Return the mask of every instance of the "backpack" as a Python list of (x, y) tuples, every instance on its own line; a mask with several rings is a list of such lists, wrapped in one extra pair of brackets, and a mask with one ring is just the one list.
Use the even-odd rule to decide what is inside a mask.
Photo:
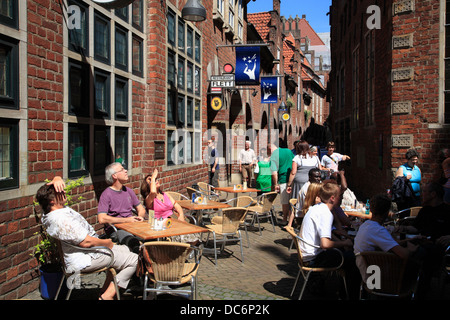
[(416, 198), (410, 182), (405, 176), (401, 176), (394, 179), (391, 189), (391, 197), (392, 201), (396, 203), (399, 210), (402, 210), (399, 208), (409, 208)]

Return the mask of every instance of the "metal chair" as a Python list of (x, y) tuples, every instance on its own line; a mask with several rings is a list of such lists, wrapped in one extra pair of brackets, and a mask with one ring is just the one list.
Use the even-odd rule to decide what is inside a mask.
[(413, 300), (419, 279), (419, 273), (417, 268), (417, 273), (413, 275), (412, 279), (407, 279), (405, 276), (405, 272), (407, 264), (407, 259), (403, 259), (393, 253), (377, 251), (371, 251), (369, 252), (361, 252), (356, 255), (357, 259), (359, 255), (363, 260), (365, 266), (376, 266), (379, 271), (379, 277), (376, 278), (379, 282), (369, 286), (363, 278), (361, 285), (360, 294), (360, 298), (364, 290), (370, 294), (384, 297), (395, 298), (401, 298), (410, 296)]
[(302, 241), (303, 243), (313, 247), (320, 248), (317, 246), (309, 243), (304, 240), (295, 233), (293, 227), (286, 227), (286, 230), (292, 237), (296, 246), (298, 257), (299, 267), (299, 271), (296, 278), (293, 288), (290, 295), (292, 296), (294, 292), (298, 282), (300, 275), (302, 275), (304, 281), (299, 297), (300, 301), (308, 282), (311, 273), (323, 273), (332, 272), (336, 271), (343, 279), (346, 296), (348, 297), (347, 287), (346, 286), (345, 273), (341, 268), (343, 264), (344, 260), (342, 253), (337, 249), (329, 249), (331, 250), (335, 250), (342, 256), (342, 260), (339, 266), (335, 267), (309, 267), (303, 263), (303, 258), (302, 253), (299, 245), (299, 241)]
[[(214, 247), (215, 263), (217, 267), (217, 243), (222, 242), (222, 247), (220, 252), (223, 252), (226, 242), (233, 241), (239, 241), (241, 253), (241, 261), (244, 262), (244, 257), (243, 252), (241, 231), (239, 229), (240, 223), (244, 220), (247, 213), (247, 208), (232, 207), (228, 208), (222, 209), (222, 218), (219, 224), (206, 225), (205, 227), (209, 229), (213, 235)], [(209, 232), (207, 237), (206, 242), (208, 242), (210, 233)], [(217, 235), (223, 236), (221, 239), (217, 239)]]
[[(63, 266), (63, 271), (64, 275), (62, 278), (55, 297), (55, 300), (57, 300), (62, 287), (66, 279), (68, 279), (72, 276), (78, 274), (80, 277), (85, 275), (104, 272), (109, 272), (112, 276), (116, 292), (117, 299), (120, 300), (120, 295), (118, 286), (116, 278), (116, 272), (112, 265), (114, 261), (114, 254), (112, 250), (108, 248), (103, 246), (99, 246), (88, 248), (84, 248), (77, 246), (71, 244), (65, 241), (55, 239), (57, 244), (59, 253)], [(77, 251), (90, 252), (95, 252), (107, 255), (111, 258), (109, 264), (105, 267), (95, 270), (87, 272), (68, 272), (64, 260), (64, 252), (63, 247), (71, 249), (76, 249)], [(66, 296), (66, 300), (69, 300), (71, 294), (74, 286), (68, 286), (68, 292)]]
[(275, 234), (275, 226), (273, 218), (273, 204), (278, 194), (279, 193), (273, 192), (269, 192), (256, 197), (257, 204), (248, 208), (249, 212), (253, 217), (252, 221), (252, 225), (254, 225), (255, 219), (258, 223), (258, 227), (260, 235), (262, 235), (260, 222), (260, 218), (270, 218), (273, 227), (273, 231)]
[[(247, 208), (256, 203), (254, 199), (252, 197), (248, 196), (243, 196), (239, 197), (227, 200), (225, 203), (233, 203), (233, 206), (236, 207)], [(246, 234), (247, 242), (247, 246), (249, 249), (250, 245), (248, 233), (247, 226), (248, 226), (252, 223), (247, 222), (246, 217), (247, 219), (247, 215), (243, 216), (243, 220), (240, 221), (240, 225), (243, 226)], [(214, 224), (221, 224), (222, 222), (222, 216), (216, 216), (211, 219), (211, 223)]]
[[(150, 261), (145, 261), (150, 264), (152, 273), (147, 268), (144, 279), (144, 284), (143, 299), (146, 300), (149, 292), (155, 293), (155, 297), (160, 293), (167, 293), (173, 295), (186, 295), (192, 300), (197, 300), (197, 275), (202, 253), (202, 248), (193, 246), (186, 243), (163, 241), (155, 241), (153, 242), (147, 242), (142, 245), (142, 249), (147, 251)], [(189, 283), (190, 289), (188, 290), (172, 288), (174, 286), (178, 287)], [(194, 262), (190, 262), (188, 258), (193, 249), (195, 255)], [(149, 286), (149, 281), (154, 284), (153, 288)]]
[(198, 188), (199, 186), (199, 191), (206, 195), (209, 200), (218, 201), (220, 201), (220, 197), (218, 193), (214, 191), (214, 186), (204, 182), (197, 182)]

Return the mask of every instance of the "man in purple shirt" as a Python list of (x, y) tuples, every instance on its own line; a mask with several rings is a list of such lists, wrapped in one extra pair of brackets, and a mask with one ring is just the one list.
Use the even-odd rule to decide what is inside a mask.
[[(101, 195), (98, 206), (98, 222), (105, 224), (105, 233), (111, 238), (119, 243), (128, 245), (133, 251), (138, 249), (139, 243), (133, 235), (123, 230), (115, 230), (111, 225), (128, 222), (143, 221), (145, 216), (145, 209), (138, 199), (133, 190), (123, 185), (129, 181), (127, 170), (120, 163), (114, 162), (106, 167), (105, 172), (105, 179), (109, 186)], [(133, 214), (133, 209), (137, 211), (137, 216)]]

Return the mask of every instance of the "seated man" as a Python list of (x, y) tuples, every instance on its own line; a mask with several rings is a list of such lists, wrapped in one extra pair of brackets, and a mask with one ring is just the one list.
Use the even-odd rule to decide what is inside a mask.
[[(115, 230), (110, 225), (129, 222), (143, 221), (145, 216), (145, 209), (138, 199), (133, 190), (123, 185), (129, 180), (127, 171), (120, 163), (114, 162), (106, 167), (105, 172), (105, 177), (106, 181), (110, 186), (101, 194), (98, 206), (98, 222), (105, 224), (105, 233), (115, 241), (121, 244), (127, 244), (133, 252), (137, 253), (140, 245), (139, 241), (131, 234), (123, 230)], [(137, 217), (133, 213), (133, 207), (137, 212)]]
[(299, 236), (308, 243), (318, 246), (318, 248), (300, 242), (300, 246), (303, 256), (303, 260), (309, 267), (336, 267), (342, 262), (341, 255), (335, 250), (326, 250), (336, 248), (341, 249), (344, 256), (344, 263), (343, 268), (345, 271), (348, 284), (350, 298), (356, 298), (360, 281), (354, 260), (354, 256), (352, 252), (345, 249), (353, 247), (353, 242), (349, 239), (340, 240), (340, 239), (333, 240), (332, 234), (333, 218), (331, 210), (338, 200), (340, 196), (340, 188), (337, 184), (331, 183), (324, 184), (319, 192), (319, 196), (322, 202), (311, 207), (306, 214), (303, 220)]
[(450, 234), (450, 205), (443, 202), (444, 192), (443, 186), (436, 182), (431, 182), (424, 187), (422, 192), (423, 202), (423, 207), (419, 212), (417, 216), (413, 221), (411, 226), (400, 226), (401, 231), (414, 234), (419, 233), (424, 236), (430, 236), (432, 241), (438, 240), (439, 238)]
[(355, 238), (354, 248), (354, 252), (357, 256), (356, 263), (365, 282), (368, 276), (366, 272), (367, 267), (361, 257), (357, 255), (359, 252), (374, 251), (380, 250), (386, 252), (391, 252), (406, 260), (414, 250), (415, 251), (417, 247), (406, 240), (407, 247), (403, 247), (395, 240), (386, 228), (382, 225), (388, 216), (391, 205), (391, 200), (386, 194), (380, 194), (373, 197), (370, 202), (370, 207), (372, 214), (371, 220), (367, 220), (361, 225)]
[[(70, 208), (64, 206), (66, 199), (64, 192), (56, 192), (56, 190), (62, 190), (58, 187), (64, 184), (60, 177), (56, 177), (52, 182), (43, 186), (37, 191), (36, 198), (43, 210), (42, 223), (50, 236), (56, 239), (70, 243), (81, 248), (87, 248), (97, 246), (102, 246), (110, 248), (114, 254), (114, 261), (112, 267), (118, 272), (116, 278), (119, 287), (125, 289), (136, 270), (138, 260), (138, 256), (130, 251), (126, 246), (114, 245), (110, 239), (99, 239), (92, 226), (86, 221), (84, 217)], [(62, 249), (64, 253), (65, 263), (69, 272), (87, 272), (105, 267), (110, 263), (110, 256), (100, 251), (93, 252), (79, 251), (67, 246), (62, 241)], [(115, 287), (111, 277), (109, 275), (105, 281), (102, 294), (100, 296), (100, 300), (112, 300), (116, 294)]]

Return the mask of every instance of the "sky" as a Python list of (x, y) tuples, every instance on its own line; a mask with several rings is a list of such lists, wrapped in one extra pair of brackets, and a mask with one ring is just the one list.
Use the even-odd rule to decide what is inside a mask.
[[(326, 15), (331, 5), (332, 0), (281, 0), (281, 16), (283, 16), (287, 19), (291, 15), (293, 19), (297, 14), (300, 19), (304, 15), (306, 15), (306, 19), (312, 27), (317, 33), (328, 32), (330, 31), (329, 20), (329, 16)], [(273, 10), (273, 0), (258, 0), (254, 1), (250, 1), (247, 6), (247, 12), (250, 13), (265, 12)]]

